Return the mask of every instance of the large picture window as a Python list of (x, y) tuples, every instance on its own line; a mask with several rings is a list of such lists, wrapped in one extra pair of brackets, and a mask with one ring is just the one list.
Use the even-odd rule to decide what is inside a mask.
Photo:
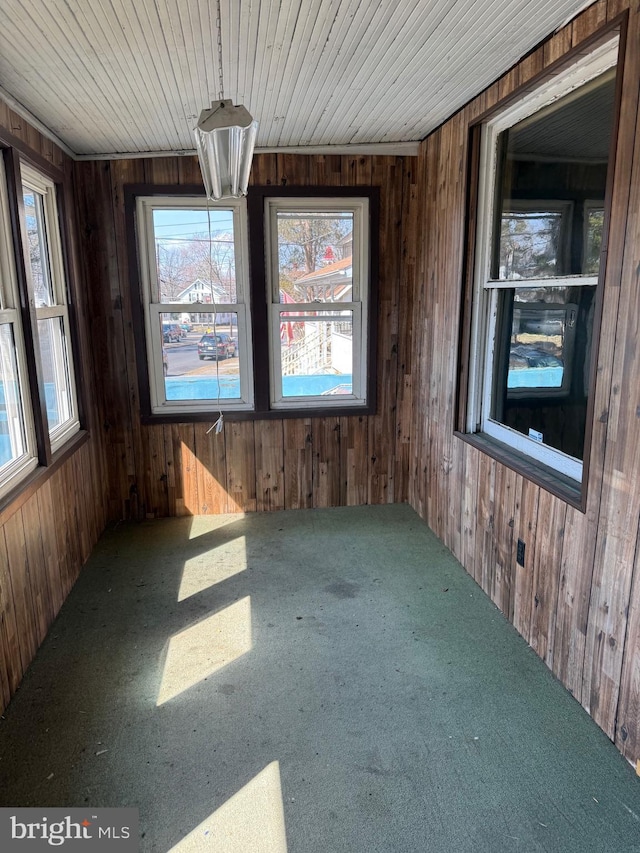
[(608, 42), (482, 126), (469, 385), (466, 431), (485, 436), (577, 483), (582, 481), (589, 402), (593, 387), (593, 353), (597, 340), (596, 311), (604, 223), (605, 195), (614, 120), (617, 38)]

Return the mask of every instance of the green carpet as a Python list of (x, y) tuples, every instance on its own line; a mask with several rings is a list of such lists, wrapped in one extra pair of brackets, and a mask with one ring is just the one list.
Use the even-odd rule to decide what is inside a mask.
[(0, 806), (134, 806), (140, 809), (142, 851), (201, 850), (255, 853), (468, 853), (510, 851), (564, 853), (623, 853), (640, 850), (640, 782), (627, 762), (408, 506), (390, 506), (167, 520), (119, 526), (103, 536), (0, 723)]

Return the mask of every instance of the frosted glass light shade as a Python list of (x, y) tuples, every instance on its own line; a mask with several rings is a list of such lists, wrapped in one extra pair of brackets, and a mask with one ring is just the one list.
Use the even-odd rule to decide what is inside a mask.
[(201, 112), (197, 126), (194, 130), (199, 161), (207, 197), (213, 200), (246, 195), (258, 125), (243, 105), (234, 106), (231, 99), (212, 103), (211, 108)]

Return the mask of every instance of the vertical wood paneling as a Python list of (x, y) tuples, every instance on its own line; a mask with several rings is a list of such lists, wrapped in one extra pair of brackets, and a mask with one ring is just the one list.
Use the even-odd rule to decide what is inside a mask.
[[(370, 464), (369, 503), (386, 503), (395, 501), (394, 466), (394, 450), (397, 413), (398, 329), (398, 311), (400, 264), (400, 212), (402, 208), (402, 172), (399, 158), (376, 158), (372, 170), (372, 183), (381, 187), (380, 236), (380, 285), (378, 303), (378, 382), (378, 414), (368, 420), (368, 449)], [(367, 173), (363, 165), (357, 172), (366, 181)]]
[(516, 548), (514, 540), (515, 511), (517, 482), (516, 473), (499, 464), (496, 468), (494, 494), (495, 567), (493, 572), (491, 598), (507, 618), (512, 619), (511, 605), (512, 599), (511, 592), (516, 561)]
[(327, 507), (340, 505), (340, 453), (341, 439), (339, 418), (324, 418), (313, 421), (313, 438), (312, 451), (313, 455), (312, 470), (312, 480), (313, 502), (314, 507)]
[(285, 505), (286, 509), (304, 509), (313, 507), (313, 454), (312, 423), (311, 419), (293, 419), (283, 421), (284, 453)]
[[(640, 444), (637, 440), (640, 382), (637, 342), (640, 329), (640, 127), (637, 121), (640, 72), (640, 22), (637, 2), (601, 0), (584, 11), (422, 143), (419, 166), (419, 245), (413, 298), (411, 383), (413, 391), (410, 458), (413, 475), (408, 485), (409, 500), (437, 534), (459, 554), (461, 562), (564, 683), (633, 762), (640, 758), (640, 587), (638, 572), (640, 497)], [(460, 151), (469, 135), (469, 122), (560, 59), (627, 7), (630, 15), (609, 240), (605, 258), (605, 289), (586, 511), (577, 510), (469, 446), (459, 450), (451, 428), (459, 367), (450, 328), (458, 329), (464, 276), (458, 229), (464, 227), (465, 212), (458, 181), (466, 166)], [(516, 563), (516, 542), (521, 538), (526, 546), (524, 566)]]
[(615, 740), (618, 747), (631, 761), (637, 762), (639, 758), (640, 732), (640, 549), (636, 549), (626, 638), (620, 687), (618, 714), (616, 724)]
[(572, 23), (572, 44), (575, 45), (580, 43), (592, 33), (605, 24), (607, 20), (607, 4), (606, 0), (600, 0), (594, 3), (578, 16)]
[(8, 563), (11, 574), (11, 582), (15, 612), (16, 632), (18, 637), (22, 671), (24, 672), (35, 654), (38, 646), (38, 640), (37, 617), (33, 599), (33, 594), (21, 512), (17, 512), (3, 525), (3, 530)]
[[(614, 737), (631, 589), (632, 567), (638, 542), (638, 516), (640, 512), (640, 485), (636, 473), (640, 460), (640, 446), (637, 440), (638, 408), (640, 385), (637, 347), (639, 304), (638, 288), (640, 256), (640, 142), (638, 81), (640, 76), (640, 11), (634, 2), (629, 13), (629, 32), (625, 62), (621, 112), (606, 271), (606, 285), (599, 362), (599, 380), (596, 413), (600, 413), (596, 428), (606, 430), (603, 461), (600, 467), (602, 484), (586, 640), (582, 692), (582, 703), (610, 737)], [(640, 753), (640, 743), (628, 745)]]
[(339, 419), (340, 457), (340, 469), (341, 473), (340, 486), (341, 490), (340, 499), (340, 505), (355, 506), (367, 503), (368, 440), (368, 431), (365, 417), (344, 417)]
[(285, 509), (284, 471), (284, 441), (283, 422), (280, 420), (257, 422), (255, 428), (256, 487), (257, 507), (258, 511)]
[(115, 397), (118, 437), (123, 443), (120, 448), (126, 467), (128, 494), (123, 495), (125, 503), (131, 499), (129, 517), (144, 517), (150, 498), (154, 493), (155, 484), (137, 475), (147, 444), (143, 438), (137, 402), (139, 397), (131, 313), (132, 296), (129, 281), (126, 228), (124, 218), (124, 196), (123, 187), (127, 184), (143, 181), (146, 167), (145, 160), (131, 161), (116, 161), (110, 170), (109, 205), (105, 213), (113, 217), (113, 224), (108, 233), (113, 242), (107, 249), (112, 262), (109, 269), (117, 274), (115, 280), (110, 280), (108, 289), (112, 296), (110, 313), (113, 317), (114, 340), (108, 342), (108, 350), (115, 348), (116, 357), (112, 363), (117, 375), (111, 373), (109, 387), (115, 382), (117, 390)]
[(530, 644), (551, 669), (552, 666), (562, 549), (567, 511), (566, 504), (547, 492), (540, 489), (533, 554), (533, 568), (530, 634)]
[[(96, 282), (92, 306), (96, 342), (94, 363), (102, 365), (99, 379), (100, 419), (108, 436), (108, 503), (110, 518), (170, 515), (197, 512), (218, 512), (239, 508), (249, 511), (391, 501), (406, 498), (409, 483), (410, 417), (413, 390), (408, 376), (412, 344), (411, 303), (417, 255), (415, 167), (410, 158), (277, 155), (255, 156), (250, 182), (263, 185), (378, 186), (381, 196), (380, 267), (378, 322), (378, 412), (375, 416), (237, 423), (227, 417), (223, 436), (212, 445), (199, 426), (141, 424), (135, 358), (123, 204), (123, 186), (144, 180), (159, 184), (201, 183), (196, 157), (180, 157), (79, 165), (76, 173), (83, 216), (87, 215), (84, 270)], [(183, 428), (196, 439), (182, 442)], [(411, 258), (411, 268), (407, 274), (404, 258)], [(396, 449), (402, 443), (403, 460)], [(393, 483), (399, 476), (399, 492)], [(410, 207), (412, 218), (403, 214)]]
[(91, 216), (85, 219), (81, 213), (96, 202), (96, 193), (77, 194), (72, 166), (61, 150), (3, 104), (0, 108), (0, 124), (62, 172), (69, 269), (78, 337), (77, 375), (83, 377), (80, 392), (85, 401), (83, 426), (89, 433), (88, 441), (67, 458), (47, 480), (3, 509), (0, 524), (0, 712), (7, 705), (103, 528), (107, 519), (109, 486), (106, 472), (103, 427), (105, 412), (102, 402), (102, 384), (97, 382), (95, 363), (103, 370), (105, 363), (99, 357), (104, 331), (99, 322), (94, 328), (92, 311), (98, 283), (108, 280), (103, 275), (94, 275), (95, 266), (89, 266), (79, 250), (78, 221), (82, 222), (83, 238), (91, 240)]
[(494, 513), (496, 464), (494, 460), (485, 454), (481, 454), (479, 461), (477, 488), (478, 497), (477, 506), (476, 522), (478, 529), (476, 546), (479, 551), (475, 564), (474, 575), (475, 580), (485, 593), (490, 594), (493, 587), (493, 574), (495, 562)]
[(190, 515), (199, 513), (200, 504), (198, 494), (198, 478), (197, 474), (198, 466), (196, 455), (194, 424), (171, 425), (172, 444), (174, 456), (176, 483), (176, 515)]
[(167, 471), (164, 429), (162, 426), (151, 426), (145, 430), (145, 439), (142, 443), (142, 450), (143, 462), (145, 469), (146, 495), (145, 514), (147, 518), (164, 517), (169, 514), (168, 509)]
[(227, 459), (227, 483), (229, 511), (255, 512), (257, 508), (256, 485), (255, 442), (254, 426), (253, 422), (228, 422), (225, 426), (225, 444)]
[(0, 621), (2, 656), (2, 676), (0, 680), (4, 701), (3, 709), (18, 686), (24, 671), (23, 658), (20, 644), (24, 645), (24, 639), (19, 635), (14, 598), (12, 575), (12, 569), (10, 565), (4, 536), (0, 536)]
[(133, 473), (135, 469), (131, 439), (131, 417), (128, 402), (123, 318), (116, 247), (116, 237), (111, 194), (110, 166), (104, 162), (76, 164), (77, 173), (79, 220), (83, 222), (82, 267), (85, 280), (92, 285), (89, 291), (91, 350), (97, 382), (96, 400), (98, 409), (97, 422), (105, 436), (106, 473), (104, 487), (107, 493), (109, 518), (118, 518), (131, 515), (130, 511), (124, 512), (124, 504), (129, 505), (132, 489), (136, 487)]
[(24, 545), (29, 574), (29, 583), (32, 593), (34, 612), (36, 619), (36, 641), (37, 647), (41, 643), (57, 612), (52, 605), (52, 594), (44, 552), (37, 496), (35, 494), (22, 508), (20, 513), (16, 513), (16, 517), (20, 515), (24, 532)]
[(38, 491), (37, 498), (39, 522), (42, 539), (46, 573), (48, 578), (48, 583), (51, 596), (51, 603), (54, 614), (58, 612), (64, 600), (65, 595), (61, 573), (60, 561), (56, 538), (51, 481), (47, 481)]
[(464, 488), (462, 494), (461, 515), (462, 536), (461, 551), (461, 562), (471, 576), (475, 578), (476, 564), (479, 559), (479, 529), (477, 518), (478, 508), (478, 490), (479, 468), (481, 455), (476, 449), (466, 445), (462, 453), (464, 458), (463, 475)]
[[(228, 512), (227, 479), (225, 460), (225, 439), (224, 432), (216, 433), (215, 429), (211, 429), (211, 424), (203, 424), (197, 423), (195, 427), (195, 455), (197, 467), (198, 510), (199, 514), (218, 514)], [(146, 428), (147, 435), (150, 428)]]
[(408, 499), (409, 483), (415, 472), (411, 468), (411, 411), (413, 403), (413, 389), (410, 374), (413, 348), (413, 300), (417, 282), (417, 254), (421, 235), (419, 231), (418, 167), (417, 160), (407, 161), (403, 174), (404, 185), (402, 193), (401, 228), (401, 274), (399, 278), (398, 300), (398, 369), (396, 373), (397, 415), (394, 484), (396, 502), (404, 502)]

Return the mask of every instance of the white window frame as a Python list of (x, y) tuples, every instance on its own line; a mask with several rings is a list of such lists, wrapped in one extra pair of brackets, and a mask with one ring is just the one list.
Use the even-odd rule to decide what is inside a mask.
[[(466, 428), (468, 433), (482, 433), (578, 482), (582, 480), (583, 462), (544, 444), (490, 418), (499, 295), (500, 290), (518, 287), (518, 280), (496, 280), (491, 278), (492, 229), (497, 171), (497, 143), (500, 133), (573, 91), (577, 91), (617, 63), (619, 37), (616, 35), (519, 100), (483, 125), (480, 155), (478, 210), (471, 335), (469, 383)], [(585, 276), (522, 279), (522, 286), (531, 289), (544, 286), (579, 287), (598, 284), (598, 276)]]
[[(305, 410), (359, 407), (367, 404), (369, 279), (369, 199), (362, 197), (273, 197), (266, 198), (264, 215), (267, 276), (267, 295), (269, 317), (270, 408), (277, 410)], [(277, 215), (280, 211), (303, 213), (313, 211), (338, 214), (351, 213), (353, 217), (352, 300), (348, 302), (318, 303), (285, 303), (280, 301)], [(326, 322), (345, 320), (341, 312), (350, 312), (352, 325), (352, 394), (334, 395), (283, 396), (280, 329), (282, 323), (301, 321), (310, 322), (307, 313), (312, 311)], [(335, 380), (339, 384), (339, 373)]]
[[(68, 395), (69, 417), (54, 427), (49, 427), (51, 451), (54, 452), (64, 445), (70, 437), (79, 431), (80, 427), (74, 366), (73, 359), (67, 292), (55, 183), (50, 179), (26, 163), (21, 162), (20, 168), (22, 188), (36, 193), (43, 198), (44, 223), (48, 264), (51, 280), (51, 286), (54, 305), (35, 308), (36, 320), (59, 320), (62, 324), (62, 338), (56, 343), (60, 349), (57, 364), (61, 369), (57, 377), (57, 388), (64, 388)], [(28, 257), (24, 260), (32, 299), (34, 293), (31, 267)], [(37, 341), (37, 327), (33, 333)], [(26, 245), (23, 250), (29, 251)]]
[[(142, 289), (151, 410), (153, 414), (168, 414), (209, 413), (213, 410), (230, 411), (252, 411), (254, 406), (253, 390), (251, 328), (248, 295), (248, 248), (246, 199), (225, 199), (219, 202), (212, 202), (203, 197), (170, 196), (139, 196), (136, 200), (136, 221), (138, 236), (138, 251)], [(234, 235), (236, 295), (236, 303), (208, 303), (202, 306), (198, 302), (164, 303), (159, 301), (161, 291), (158, 283), (153, 218), (154, 210), (214, 209), (232, 210)], [(214, 314), (232, 313), (237, 315), (240, 392), (240, 398), (211, 398), (204, 400), (167, 400), (164, 379), (160, 314), (170, 313), (205, 313)]]
[(19, 400), (14, 401), (18, 410), (13, 418), (7, 418), (10, 434), (21, 433), (24, 446), (23, 453), (0, 469), (0, 498), (8, 492), (38, 466), (36, 439), (32, 410), (23, 329), (19, 307), (20, 303), (13, 251), (8, 198), (4, 164), (0, 156), (0, 324), (11, 325), (14, 345), (14, 352), (17, 374)]

